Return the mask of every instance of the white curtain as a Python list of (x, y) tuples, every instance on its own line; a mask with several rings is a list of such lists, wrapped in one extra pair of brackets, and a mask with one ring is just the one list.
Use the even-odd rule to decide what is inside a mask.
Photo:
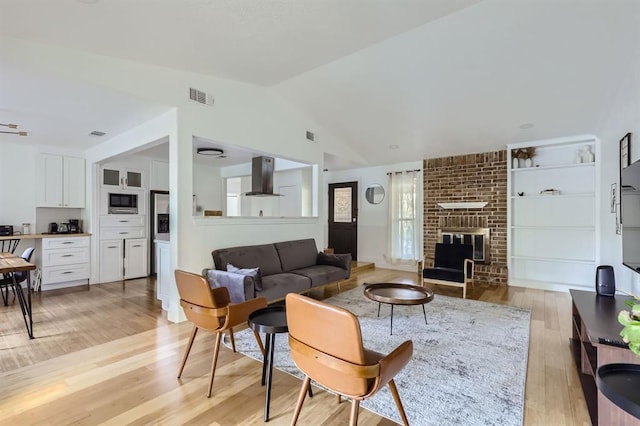
[(418, 205), (419, 171), (407, 171), (400, 173), (390, 173), (389, 180), (390, 197), (389, 202), (389, 229), (387, 255), (387, 260), (393, 264), (415, 264), (419, 257), (420, 249), (420, 242), (419, 215), (421, 211)]

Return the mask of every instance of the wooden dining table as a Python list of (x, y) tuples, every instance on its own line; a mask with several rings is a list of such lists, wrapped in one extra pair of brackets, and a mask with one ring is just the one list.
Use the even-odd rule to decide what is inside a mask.
[(26, 284), (26, 299), (22, 286), (15, 282), (15, 272), (30, 271), (36, 269), (36, 265), (29, 262), (21, 257), (9, 252), (0, 252), (0, 274), (4, 274), (4, 276), (11, 276), (14, 282), (16, 290), (16, 295), (21, 309), (28, 335), (30, 339), (34, 339), (33, 332), (32, 306), (31, 299), (31, 282), (30, 273), (27, 273)]

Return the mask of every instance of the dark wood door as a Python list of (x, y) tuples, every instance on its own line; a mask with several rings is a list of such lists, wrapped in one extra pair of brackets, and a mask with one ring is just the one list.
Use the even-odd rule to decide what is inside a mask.
[(341, 183), (329, 184), (329, 220), (328, 229), (329, 247), (334, 249), (334, 253), (351, 253), (353, 260), (357, 260), (357, 226), (358, 204), (358, 186), (357, 182), (347, 182)]

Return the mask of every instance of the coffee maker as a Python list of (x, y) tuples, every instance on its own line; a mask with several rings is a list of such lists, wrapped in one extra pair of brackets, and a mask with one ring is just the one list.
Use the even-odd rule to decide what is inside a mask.
[(80, 226), (80, 220), (76, 219), (69, 219), (69, 232), (72, 233), (80, 233), (82, 232)]

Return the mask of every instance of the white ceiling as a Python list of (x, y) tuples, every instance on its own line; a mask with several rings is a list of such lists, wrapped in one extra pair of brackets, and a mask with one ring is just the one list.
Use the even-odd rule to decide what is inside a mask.
[[(333, 134), (354, 145), (374, 165), (501, 148), (511, 142), (596, 132), (638, 47), (640, 22), (637, 0), (412, 0), (176, 0), (170, 1), (116, 0), (0, 0), (0, 35), (24, 39), (267, 86), (273, 89)], [(17, 121), (30, 133), (29, 143), (56, 144), (80, 150), (102, 141), (87, 135), (91, 130), (102, 130), (113, 136), (159, 114), (171, 106), (151, 104), (123, 93), (25, 69), (0, 59), (0, 122)], [(17, 136), (0, 135), (0, 140), (16, 141)], [(518, 127), (526, 122), (535, 124), (529, 130)]]

